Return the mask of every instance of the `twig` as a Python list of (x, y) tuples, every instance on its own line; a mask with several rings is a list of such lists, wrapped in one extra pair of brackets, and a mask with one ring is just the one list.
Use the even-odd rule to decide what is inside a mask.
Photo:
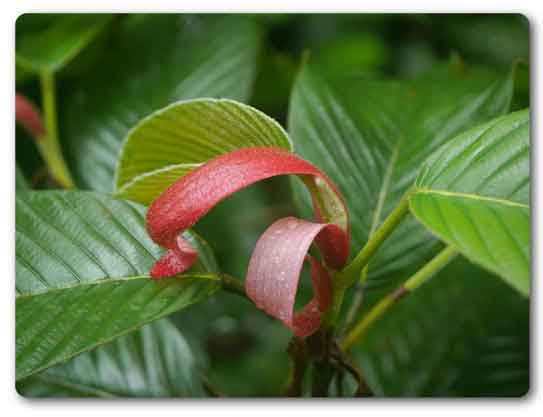
[(453, 247), (448, 247), (443, 250), (393, 292), (389, 294), (379, 301), (350, 331), (341, 343), (340, 346), (343, 351), (347, 351), (364, 335), (368, 328), (386, 312), (393, 305), (404, 296), (417, 288), (433, 276), (453, 259), (457, 255), (457, 251)]
[[(344, 287), (349, 287), (358, 279), (361, 272), (368, 263), (371, 258), (388, 237), (396, 228), (406, 216), (409, 212), (409, 198), (412, 192), (410, 188), (402, 197), (398, 204), (371, 236), (367, 243), (348, 266), (343, 269), (338, 277), (340, 280), (339, 284)], [(367, 274), (361, 276), (362, 280), (367, 278)], [(364, 281), (360, 280), (361, 284)]]
[(221, 283), (223, 288), (227, 291), (241, 296), (247, 298), (244, 286), (242, 281), (230, 275), (226, 274), (220, 274)]
[(67, 165), (63, 157), (58, 135), (57, 122), (55, 80), (53, 73), (44, 72), (40, 74), (41, 85), (43, 100), (43, 108), (46, 135), (36, 142), (41, 154), (47, 165), (51, 175), (59, 185), (65, 188), (73, 188), (74, 184)]

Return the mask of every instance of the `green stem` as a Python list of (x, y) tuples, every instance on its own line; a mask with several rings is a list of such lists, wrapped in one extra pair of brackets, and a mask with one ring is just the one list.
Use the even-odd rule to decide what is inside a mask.
[(349, 265), (340, 272), (335, 285), (345, 288), (347, 288), (354, 284), (360, 275), (361, 284), (367, 278), (367, 274), (359, 275), (366, 266), (372, 257), (382, 244), (409, 212), (409, 200), (412, 190), (410, 189), (404, 195), (398, 204), (384, 221), (371, 236), (366, 244)]
[(381, 245), (406, 216), (409, 212), (409, 199), (412, 189), (409, 189), (400, 200), (398, 204), (381, 225), (370, 237), (370, 239), (349, 265), (345, 267), (342, 271), (336, 272), (333, 277), (334, 289), (331, 307), (323, 318), (323, 328), (330, 328), (334, 326), (337, 321), (342, 305), (346, 289), (355, 283), (360, 276), (359, 284), (362, 285), (367, 277), (367, 271), (364, 272), (369, 261), (374, 254)]
[(74, 184), (66, 163), (63, 157), (58, 137), (54, 73), (42, 72), (40, 77), (43, 99), (43, 103), (44, 121), (46, 133), (44, 137), (38, 138), (37, 143), (41, 154), (47, 165), (51, 175), (58, 184), (65, 188), (73, 188)]
[(243, 297), (247, 297), (244, 286), (242, 281), (227, 274), (220, 274), (220, 278), (223, 289), (229, 292), (239, 295)]
[[(321, 328), (328, 330), (332, 330), (334, 327), (341, 310), (342, 305), (346, 289), (341, 287), (335, 287), (333, 291), (331, 306), (323, 316), (322, 321)], [(332, 281), (335, 281), (337, 275), (332, 276)]]
[(427, 281), (446, 265), (457, 255), (457, 251), (453, 248), (449, 246), (443, 250), (407, 280), (397, 289), (383, 298), (354, 326), (341, 343), (341, 349), (345, 351), (350, 349), (366, 332), (370, 326), (384, 314), (391, 306), (408, 293), (414, 290)]

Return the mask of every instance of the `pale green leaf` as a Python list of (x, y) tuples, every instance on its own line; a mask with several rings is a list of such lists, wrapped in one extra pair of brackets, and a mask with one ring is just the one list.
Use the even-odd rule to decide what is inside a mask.
[(530, 211), (529, 207), (530, 185), (530, 139), (529, 114), (527, 110), (506, 115), (469, 130), (455, 138), (445, 145), (425, 163), (417, 180), (415, 193), (410, 197), (410, 206), (414, 215), (436, 235), (454, 247), (471, 260), (494, 272), (523, 294), (528, 295), (530, 286)]
[(240, 16), (227, 17), (179, 15), (134, 15), (122, 20), (118, 25), (100, 65), (92, 75), (77, 83), (69, 93), (60, 110), (61, 135), (66, 147), (70, 167), (77, 183), (80, 187), (109, 192), (114, 189), (114, 173), (122, 142), (131, 128), (143, 118), (173, 102), (200, 97), (223, 97), (244, 101), (248, 100), (255, 76), (259, 39), (259, 33), (254, 23)]
[(217, 156), (243, 147), (272, 146), (290, 149), (291, 145), (286, 133), (278, 123), (261, 112), (247, 105), (229, 99), (197, 99), (173, 104), (150, 115), (135, 126), (128, 135), (122, 149), (116, 173), (116, 194), (124, 198), (143, 203), (148, 204), (182, 175)]
[[(17, 36), (16, 49), (16, 63), (24, 70), (38, 72), (52, 72), (57, 71), (64, 66), (71, 60), (96, 37), (111, 19), (113, 15), (105, 14), (67, 14), (49, 15), (25, 14), (18, 19), (17, 26), (29, 26), (34, 30), (26, 30)], [(28, 23), (28, 20), (35, 20), (40, 19), (34, 24)]]
[(203, 395), (201, 380), (193, 354), (184, 338), (177, 328), (170, 323), (168, 319), (162, 319), (143, 327), (139, 330), (121, 337), (110, 343), (79, 355), (64, 363), (48, 369), (38, 374), (25, 379), (17, 384), (18, 392), (27, 397), (97, 397), (101, 398), (122, 397), (194, 397)]
[[(296, 151), (322, 169), (337, 183), (347, 202), (351, 218), (353, 248), (359, 249), (397, 203), (406, 190), (412, 185), (424, 160), (450, 138), (470, 127), (504, 113), (509, 109), (512, 92), (512, 81), (510, 76), (499, 78), (475, 71), (465, 71), (452, 67), (414, 80), (396, 81), (378, 81), (360, 77), (326, 78), (322, 75), (325, 71), (311, 65), (303, 69), (296, 82), (290, 105), (289, 130)], [(370, 264), (370, 285), (376, 285), (380, 282), (387, 283), (389, 275), (410, 265), (416, 265), (428, 258), (436, 248), (437, 240), (413, 219), (408, 219), (389, 237)]]
[(147, 274), (153, 263), (163, 251), (148, 238), (144, 225), (143, 208), (136, 204), (89, 192), (40, 191), (20, 193), (16, 200), (16, 379), (30, 375), (138, 328), (145, 324), (206, 298), (219, 287), (217, 276), (206, 272), (216, 267), (208, 261), (213, 258), (205, 253), (206, 249), (196, 238), (186, 234), (202, 253), (199, 264), (188, 275), (157, 281), (151, 280)]

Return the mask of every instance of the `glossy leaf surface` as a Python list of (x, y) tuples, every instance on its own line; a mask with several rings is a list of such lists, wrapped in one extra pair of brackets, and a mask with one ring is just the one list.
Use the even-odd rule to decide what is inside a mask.
[(177, 328), (167, 319), (163, 319), (147, 325), (139, 330), (118, 338), (112, 342), (77, 356), (66, 362), (23, 380), (18, 385), (18, 392), (27, 397), (97, 397), (101, 398), (122, 397), (197, 397), (203, 394), (199, 372), (197, 365), (189, 346)]
[(470, 130), (453, 139), (437, 152), (424, 166), (416, 182), (416, 191), (410, 199), (410, 207), (415, 216), (436, 235), (454, 247), (471, 260), (494, 272), (523, 294), (528, 295), (530, 286), (530, 212), (529, 206), (530, 182), (530, 132), (528, 111), (520, 111), (499, 118)]
[[(291, 98), (289, 120), (289, 132), (297, 152), (324, 170), (339, 187), (346, 198), (352, 221), (353, 247), (362, 247), (369, 235), (382, 221), (397, 203), (405, 191), (412, 185), (423, 162), (442, 144), (467, 128), (504, 113), (509, 109), (512, 92), (512, 82), (510, 77), (497, 78), (486, 73), (448, 68), (415, 80), (397, 81), (379, 81), (355, 77), (327, 79), (322, 75), (325, 71), (309, 65), (299, 75)], [(388, 281), (386, 276), (407, 266), (422, 262), (436, 247), (436, 240), (414, 220), (407, 220), (389, 237), (370, 265), (370, 285)]]
[(205, 246), (193, 236), (185, 235), (204, 255), (200, 257), (201, 264), (192, 269), (193, 274), (158, 283), (151, 280), (147, 274), (150, 267), (163, 251), (147, 237), (144, 226), (143, 209), (136, 204), (89, 192), (27, 192), (18, 194), (16, 202), (16, 372), (19, 379), (63, 361), (79, 353), (93, 348), (141, 326), (205, 298), (219, 287), (216, 277), (205, 271), (214, 269), (210, 255), (205, 254)]
[(122, 142), (129, 130), (144, 117), (161, 108), (178, 100), (199, 97), (225, 97), (243, 101), (248, 99), (254, 77), (259, 38), (256, 26), (250, 21), (240, 17), (153, 15), (133, 15), (120, 22), (96, 71), (76, 84), (60, 110), (61, 130), (66, 145), (71, 169), (79, 186), (108, 192), (114, 189), (114, 173)]

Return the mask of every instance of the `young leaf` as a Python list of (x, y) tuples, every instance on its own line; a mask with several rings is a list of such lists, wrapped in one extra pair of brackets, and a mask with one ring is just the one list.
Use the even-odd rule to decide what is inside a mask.
[[(148, 238), (143, 224), (144, 214), (141, 207), (132, 203), (89, 192), (43, 192), (18, 193), (16, 203), (16, 376), (19, 379), (68, 359), (77, 354), (93, 348), (148, 323), (201, 300), (213, 293), (219, 286), (216, 276), (207, 272), (216, 270), (209, 255), (200, 256), (200, 262), (190, 275), (161, 282), (150, 280), (146, 272), (163, 251)], [(206, 250), (195, 237), (187, 233), (184, 237), (202, 252)]]
[(501, 117), (469, 130), (453, 139), (436, 152), (424, 165), (416, 181), (416, 191), (410, 198), (410, 208), (414, 215), (437, 236), (456, 248), (471, 260), (494, 272), (523, 294), (528, 295), (530, 286), (530, 212), (529, 205), (530, 183), (530, 120), (528, 111), (524, 110)]
[(371, 327), (365, 337), (353, 352), (375, 396), (397, 397), (409, 397), (432, 396), (436, 397), (521, 396), (528, 392), (530, 380), (529, 302), (491, 274), (459, 257), (431, 280), (391, 308), (389, 312)]
[[(359, 78), (326, 79), (319, 74), (325, 71), (309, 66), (304, 68), (296, 81), (290, 104), (289, 129), (296, 151), (325, 171), (344, 193), (352, 220), (353, 247), (360, 247), (397, 203), (402, 195), (413, 183), (422, 163), (434, 151), (453, 136), (471, 126), (488, 120), (507, 111), (511, 102), (512, 84), (511, 77), (497, 78), (473, 72), (456, 73), (449, 69), (420, 79), (405, 81), (378, 81)], [(390, 273), (421, 262), (436, 248), (436, 240), (414, 220), (403, 223), (387, 240), (372, 261), (370, 268), (370, 283), (385, 279)]]
[(55, 72), (64, 66), (92, 41), (97, 34), (103, 29), (112, 18), (112, 15), (104, 14), (70, 14), (48, 15), (25, 14), (17, 20), (17, 29), (27, 27), (17, 36), (16, 55), (17, 65), (26, 70), (37, 72)]
[(20, 381), (17, 385), (18, 392), (26, 397), (97, 397), (101, 398), (122, 397), (199, 397), (203, 395), (202, 384), (195, 360), (189, 346), (180, 332), (167, 318), (146, 325), (137, 331), (118, 338), (114, 341), (91, 351), (83, 353), (68, 361)]
[[(332, 288), (331, 278), (327, 270), (321, 266), (320, 262), (308, 255), (309, 248), (318, 235), (327, 228), (338, 228), (334, 225), (314, 223), (292, 217), (288, 217), (279, 220), (272, 224), (259, 239), (253, 252), (249, 265), (245, 284), (247, 294), (256, 305), (270, 315), (279, 319), (299, 337), (306, 337), (313, 333), (320, 327), (321, 319), (321, 314), (329, 308), (331, 300)], [(294, 313), (295, 300), (303, 265), (306, 258), (310, 263), (314, 297), (300, 312)]]
[(116, 172), (116, 195), (148, 205), (169, 186), (180, 177), (214, 157), (245, 147), (278, 147), (291, 151), (291, 143), (286, 133), (277, 122), (254, 108), (232, 100), (222, 99), (196, 99), (173, 104), (150, 115), (135, 126), (128, 135), (122, 148)]
[(73, 175), (80, 186), (101, 191), (112, 191), (114, 184), (114, 172), (122, 142), (130, 129), (144, 117), (176, 101), (201, 97), (224, 97), (244, 101), (248, 99), (255, 74), (259, 37), (257, 28), (254, 23), (242, 17), (151, 15), (134, 15), (120, 21), (111, 39), (107, 54), (101, 58), (101, 64), (92, 75), (81, 81), (72, 89), (60, 111), (61, 129)]
[(337, 269), (344, 265), (348, 257), (349, 241), (348, 215), (341, 195), (335, 186), (326, 175), (313, 165), (291, 153), (278, 148), (266, 147), (252, 147), (239, 149), (212, 159), (175, 182), (153, 201), (147, 213), (146, 224), (149, 235), (156, 242), (169, 250), (153, 267), (150, 275), (156, 279), (175, 275), (184, 271), (194, 262), (197, 256), (190, 246), (179, 234), (192, 226), (215, 206), (230, 195), (259, 181), (281, 175), (299, 175), (312, 192), (316, 221), (333, 225), (322, 230), (316, 240), (323, 253), (328, 266)]

